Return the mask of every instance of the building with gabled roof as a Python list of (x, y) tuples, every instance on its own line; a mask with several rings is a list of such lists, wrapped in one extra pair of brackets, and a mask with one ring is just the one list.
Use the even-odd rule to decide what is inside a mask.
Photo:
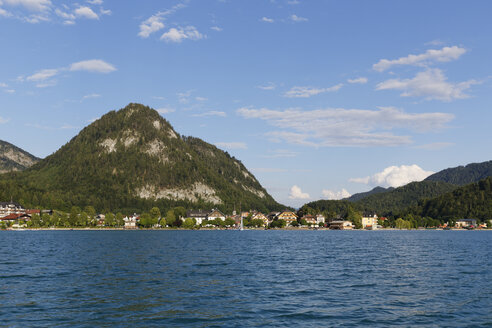
[(295, 220), (296, 222), (298, 217), (294, 212), (286, 210), (277, 215), (277, 219), (281, 219), (287, 222), (287, 225), (291, 225)]

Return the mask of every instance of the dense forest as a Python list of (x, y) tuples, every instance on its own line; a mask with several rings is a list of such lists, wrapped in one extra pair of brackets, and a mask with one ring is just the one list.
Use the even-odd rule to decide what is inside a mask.
[(430, 176), (425, 180), (429, 181), (438, 181), (445, 182), (461, 186), (476, 182), (480, 180), (484, 179), (492, 175), (492, 161), (488, 161), (486, 162), (469, 164), (469, 165), (446, 169), (436, 173)]
[(220, 149), (197, 138), (180, 136), (160, 114), (154, 110), (139, 104), (131, 104), (118, 111), (111, 111), (85, 128), (75, 137), (56, 152), (25, 171), (0, 175), (0, 199), (6, 200), (15, 199), (27, 208), (50, 208), (68, 211), (74, 206), (94, 206), (98, 212), (113, 211), (127, 213), (147, 211), (156, 206), (164, 210), (175, 207), (210, 209), (214, 207), (230, 212), (235, 208), (249, 209), (253, 208), (266, 212), (285, 208), (273, 199), (241, 162)]

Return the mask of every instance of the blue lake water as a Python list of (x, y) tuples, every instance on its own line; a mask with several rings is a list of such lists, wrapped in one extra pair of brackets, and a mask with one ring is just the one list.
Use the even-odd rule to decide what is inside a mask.
[(148, 231), (0, 231), (0, 327), (290, 327), (386, 327), (391, 326), (414, 327), (492, 327), (492, 232), (468, 231)]

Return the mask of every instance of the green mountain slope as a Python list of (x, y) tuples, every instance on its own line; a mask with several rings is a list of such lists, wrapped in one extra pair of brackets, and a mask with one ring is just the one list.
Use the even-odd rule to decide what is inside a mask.
[(472, 218), (479, 219), (483, 221), (492, 219), (492, 177), (487, 178), (479, 181), (462, 187), (433, 199), (422, 202), (415, 212), (416, 214), (446, 221), (450, 219), (461, 218)]
[(7, 142), (0, 140), (0, 173), (3, 173), (13, 171), (21, 171), (31, 166), (39, 161), (40, 159), (23, 150)]
[(374, 211), (380, 214), (387, 214), (391, 212), (398, 211), (407, 207), (416, 205), (419, 201), (436, 197), (453, 190), (457, 188), (457, 186), (448, 183), (435, 181), (422, 181), (420, 182), (413, 182), (388, 192), (372, 195), (362, 199), (356, 203), (362, 210)]
[(371, 190), (367, 192), (358, 193), (351, 196), (345, 199), (346, 200), (353, 202), (356, 202), (365, 198), (372, 195), (377, 194), (388, 192), (394, 190), (394, 188), (392, 187), (386, 188), (380, 187), (376, 187)]
[(283, 208), (267, 192), (241, 162), (214, 146), (196, 138), (190, 137), (182, 137), (174, 131), (171, 125), (154, 110), (139, 104), (131, 104), (118, 111), (111, 111), (84, 129), (74, 138), (55, 153), (24, 172), (5, 175), (0, 181), (0, 187), (4, 186), (4, 192), (18, 192), (16, 199), (21, 200), (28, 204), (65, 209), (69, 209), (73, 205), (81, 206), (92, 205), (100, 210), (142, 211), (156, 205), (164, 209), (176, 206), (183, 206), (187, 208), (208, 208), (215, 207), (229, 211), (235, 207), (252, 208), (264, 211)]
[(473, 163), (465, 166), (461, 166), (453, 168), (449, 168), (436, 173), (428, 177), (425, 181), (438, 181), (445, 182), (458, 185), (465, 185), (476, 182), (480, 180), (484, 179), (492, 175), (492, 161), (489, 161), (481, 163)]

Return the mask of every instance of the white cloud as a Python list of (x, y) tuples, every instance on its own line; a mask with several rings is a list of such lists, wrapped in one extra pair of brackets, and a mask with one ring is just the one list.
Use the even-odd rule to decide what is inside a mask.
[(54, 77), (58, 75), (62, 72), (71, 71), (86, 71), (96, 73), (108, 73), (116, 70), (116, 68), (110, 64), (101, 60), (85, 60), (87, 61), (82, 61), (71, 64), (69, 67), (65, 67), (53, 69), (44, 69), (37, 72), (25, 78), (25, 80), (23, 76), (19, 76), (17, 79), (18, 82), (30, 81), (31, 82), (37, 82), (36, 87), (41, 88), (49, 87), (56, 85), (56, 80), (52, 79)]
[(373, 186), (390, 187), (399, 187), (415, 181), (421, 181), (429, 176), (435, 172), (433, 172), (424, 170), (417, 165), (414, 164), (409, 166), (405, 165), (397, 166), (391, 166), (385, 169), (381, 172), (374, 174), (374, 175), (362, 178), (353, 178), (349, 180), (352, 182), (361, 183)]
[(222, 31), (223, 29), (217, 26), (213, 26), (209, 28), (211, 29), (218, 32)]
[(39, 81), (43, 81), (52, 77), (58, 74), (60, 70), (58, 69), (44, 69), (40, 71), (39, 71), (32, 75), (27, 77), (26, 80), (31, 81), (37, 82)]
[(219, 142), (215, 143), (216, 146), (222, 148), (234, 150), (237, 149), (247, 149), (247, 145), (245, 143), (241, 142)]
[(196, 100), (201, 102), (209, 100), (207, 98), (198, 96), (194, 98), (196, 99)]
[(55, 8), (55, 14), (60, 17), (66, 20), (64, 23), (64, 24), (68, 24), (66, 23), (69, 22), (76, 23), (72, 21), (76, 19), (76, 17), (74, 14), (65, 12), (57, 8), (56, 10)]
[(170, 9), (158, 12), (150, 17), (146, 20), (141, 23), (139, 27), (140, 31), (137, 35), (143, 38), (148, 38), (151, 34), (156, 32), (164, 28), (165, 26), (163, 22), (168, 15), (174, 14), (178, 10), (186, 7), (186, 5), (182, 3), (178, 3), (178, 4), (174, 6)]
[(304, 22), (308, 21), (308, 19), (303, 17), (298, 16), (294, 14), (290, 16), (289, 19), (294, 22)]
[(12, 15), (12, 14), (4, 9), (0, 8), (0, 16), (7, 17), (13, 16)]
[(3, 0), (4, 3), (8, 5), (15, 6), (21, 6), (25, 8), (30, 11), (39, 12), (47, 11), (51, 6), (52, 4), (50, 0)]
[(290, 5), (296, 5), (301, 3), (297, 0), (290, 0), (286, 2)]
[(307, 111), (299, 109), (275, 110), (264, 108), (259, 109), (249, 108), (241, 108), (237, 110), (237, 114), (248, 119), (260, 119), (279, 129), (267, 133), (271, 140), (278, 142), (284, 141), (293, 144), (316, 147), (355, 146), (361, 147), (370, 146), (393, 146), (409, 144), (412, 142), (411, 137), (403, 135), (395, 135), (389, 131), (394, 130), (407, 130), (415, 132), (434, 132), (446, 127), (447, 123), (454, 119), (454, 115), (446, 113), (429, 113), (411, 114), (395, 108), (386, 107), (375, 110), (332, 108)]
[(74, 11), (74, 13), (76, 16), (77, 17), (89, 19), (99, 19), (99, 16), (90, 8), (86, 6), (81, 6)]
[(345, 189), (340, 190), (342, 191), (337, 191), (327, 190), (323, 189), (322, 192), (323, 197), (328, 199), (329, 200), (338, 200), (350, 197), (352, 195)]
[(457, 99), (462, 99), (470, 97), (463, 92), (475, 84), (479, 84), (480, 82), (473, 80), (457, 83), (453, 83), (447, 82), (447, 78), (440, 69), (429, 69), (423, 72), (419, 72), (413, 79), (390, 79), (380, 83), (376, 86), (376, 90), (403, 90), (402, 97), (423, 97), (428, 100), (434, 99), (444, 101), (451, 101)]
[(163, 22), (163, 17), (159, 13), (157, 14), (152, 16), (140, 24), (139, 29), (140, 27), (140, 31), (137, 35), (143, 38), (148, 38), (151, 34), (160, 30), (164, 28), (165, 26)]
[(1, 117), (0, 118), (0, 124), (4, 124), (10, 121), (8, 120), (10, 119), (8, 119)]
[(189, 91), (179, 93), (177, 94), (178, 98), (178, 101), (183, 104), (185, 104), (189, 103), (192, 90), (187, 90)]
[(296, 185), (295, 185), (291, 187), (289, 197), (291, 199), (309, 199), (310, 197), (311, 196), (307, 193), (303, 193), (301, 189), (301, 188)]
[(97, 98), (100, 98), (101, 96), (100, 94), (92, 93), (93, 94), (89, 94), (82, 97), (82, 100)]
[(187, 26), (183, 28), (181, 27), (176, 28), (172, 28), (162, 35), (160, 39), (168, 42), (172, 42), (179, 43), (186, 39), (193, 40), (199, 40), (205, 38), (205, 35), (201, 34), (194, 26)]
[(338, 91), (344, 85), (340, 83), (334, 86), (327, 88), (318, 88), (303, 86), (296, 86), (292, 88), (284, 94), (285, 97), (292, 98), (308, 98), (310, 97), (321, 93), (332, 92)]
[(9, 86), (5, 83), (1, 83), (0, 81), (0, 87), (2, 88), (6, 88)]
[(297, 157), (298, 155), (298, 153), (290, 150), (284, 149), (279, 149), (272, 151), (267, 155), (262, 156), (262, 157), (267, 158), (290, 158)]
[(444, 47), (439, 50), (435, 50), (431, 49), (422, 54), (415, 55), (411, 54), (406, 57), (402, 57), (394, 60), (382, 59), (377, 63), (373, 65), (373, 69), (380, 72), (388, 69), (396, 65), (406, 65), (421, 66), (425, 66), (432, 63), (439, 62), (447, 62), (458, 59), (462, 55), (466, 53), (466, 49), (456, 46), (450, 47)]
[(359, 78), (352, 79), (348, 79), (347, 82), (353, 84), (364, 84), (368, 82), (368, 79), (365, 77), (357, 77)]
[(43, 88), (55, 86), (57, 83), (57, 81), (55, 80), (46, 80), (48, 81), (43, 81), (36, 84), (36, 87), (39, 88)]
[(15, 90), (13, 89), (4, 89), (4, 92), (10, 94), (16, 93), (15, 92)]
[(228, 115), (225, 112), (221, 111), (210, 111), (198, 114), (196, 114), (192, 115), (195, 117), (201, 117), (214, 116), (221, 117), (225, 117)]
[(162, 107), (164, 108), (155, 109), (161, 114), (167, 114), (175, 112), (175, 109), (174, 108), (166, 107)]
[(260, 21), (268, 23), (274, 23), (274, 19), (269, 18), (265, 17), (262, 17), (260, 20)]
[(88, 0), (87, 2), (91, 4), (97, 5), (101, 5), (103, 4), (103, 0)]
[(264, 85), (260, 85), (256, 87), (263, 90), (274, 90), (276, 88), (276, 84), (271, 82), (268, 83)]
[(70, 68), (68, 69), (71, 71), (84, 71), (100, 73), (109, 73), (117, 70), (116, 69), (113, 65), (112, 65), (102, 60), (96, 59), (92, 60), (87, 60), (78, 62), (71, 64)]

